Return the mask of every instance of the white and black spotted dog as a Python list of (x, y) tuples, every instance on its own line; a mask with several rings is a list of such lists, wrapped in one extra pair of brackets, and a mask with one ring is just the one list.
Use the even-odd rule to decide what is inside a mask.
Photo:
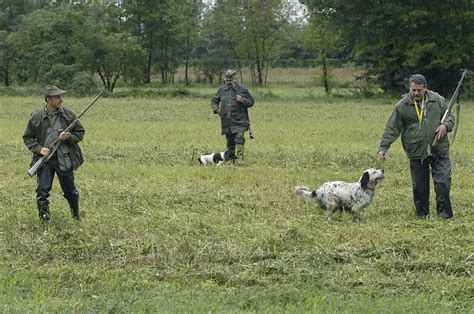
[(213, 153), (203, 154), (198, 157), (198, 162), (203, 165), (212, 164), (220, 165), (221, 164), (225, 162), (226, 160), (225, 152), (216, 152), (218, 153)]
[(296, 186), (296, 193), (306, 199), (313, 201), (318, 201), (322, 207), (326, 209), (325, 217), (330, 220), (333, 213), (339, 210), (346, 210), (351, 212), (353, 220), (361, 220), (361, 210), (370, 205), (374, 195), (375, 189), (378, 183), (384, 179), (384, 169), (366, 169), (358, 182), (349, 183), (340, 181), (327, 182), (323, 184), (316, 190), (312, 192), (307, 186)]

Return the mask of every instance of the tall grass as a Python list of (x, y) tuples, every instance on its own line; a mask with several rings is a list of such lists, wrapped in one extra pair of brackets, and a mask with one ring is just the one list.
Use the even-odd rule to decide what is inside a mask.
[[(474, 103), (465, 101), (458, 138), (452, 148), (453, 174), (452, 199), (456, 218), (449, 222), (434, 217), (421, 221), (414, 218), (408, 164), (399, 143), (394, 144), (387, 162), (383, 165), (375, 158), (378, 141), (395, 100), (382, 98), (369, 100), (322, 96), (322, 92), (299, 89), (282, 88), (255, 90), (256, 104), (250, 111), (256, 138), (246, 142), (247, 166), (200, 167), (191, 158), (192, 152), (221, 151), (225, 146), (217, 117), (210, 112), (209, 100), (214, 90), (192, 89), (193, 95), (201, 93), (203, 97), (171, 98), (103, 98), (82, 118), (87, 133), (81, 146), (87, 161), (76, 174), (83, 220), (76, 224), (71, 217), (56, 180), (51, 197), (52, 221), (46, 226), (39, 223), (35, 206), (35, 179), (25, 179), (30, 157), (21, 139), (29, 114), (41, 105), (41, 97), (3, 97), (0, 106), (0, 217), (1, 230), (0, 309), (4, 312), (210, 312), (302, 312), (471, 312), (474, 304), (472, 275), (473, 255), (473, 154), (472, 146)], [(384, 166), (387, 178), (376, 192), (373, 203), (365, 210), (363, 222), (353, 223), (346, 213), (337, 213), (331, 222), (325, 221), (320, 208), (295, 197), (293, 189), (296, 184), (315, 186), (329, 180), (356, 181), (365, 168)], [(66, 105), (79, 112), (89, 99), (66, 98)], [(430, 203), (435, 212), (433, 194)]]
[[(270, 68), (266, 74), (266, 83), (275, 86), (288, 85), (306, 87), (317, 85), (322, 86), (319, 79), (323, 76), (322, 68), (318, 67), (310, 68), (280, 68)], [(352, 83), (364, 74), (364, 70), (356, 68), (333, 68), (329, 70), (334, 80), (337, 84), (345, 84)], [(249, 67), (242, 70), (242, 75), (243, 83), (248, 84), (251, 82), (251, 75)], [(190, 68), (188, 72), (189, 78), (192, 81), (196, 81), (199, 71), (197, 68)], [(184, 68), (179, 68), (175, 76), (175, 82), (184, 82)], [(241, 78), (239, 72), (239, 81)]]

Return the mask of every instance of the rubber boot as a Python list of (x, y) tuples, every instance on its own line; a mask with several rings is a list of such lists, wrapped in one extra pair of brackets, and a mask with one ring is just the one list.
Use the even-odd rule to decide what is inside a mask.
[(236, 157), (237, 155), (236, 163), (239, 165), (245, 165), (244, 150), (244, 146), (243, 144), (240, 144), (236, 145)]
[(79, 196), (78, 194), (74, 194), (68, 198), (67, 199), (68, 202), (70, 207), (71, 213), (74, 219), (79, 220), (80, 220), (79, 207)]
[(41, 221), (46, 223), (50, 220), (49, 203), (48, 201), (37, 201), (37, 205), (38, 209), (39, 217)]
[(227, 150), (224, 155), (225, 162), (230, 162), (234, 164), (235, 164), (235, 159), (236, 161), (237, 157), (234, 151), (232, 150)]

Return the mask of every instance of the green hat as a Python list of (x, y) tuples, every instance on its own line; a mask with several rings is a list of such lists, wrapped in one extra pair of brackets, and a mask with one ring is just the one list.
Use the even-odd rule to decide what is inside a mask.
[(224, 77), (225, 80), (230, 80), (234, 79), (234, 77), (236, 73), (236, 71), (231, 69), (229, 69), (225, 72)]
[(47, 97), (53, 96), (62, 95), (66, 93), (66, 91), (60, 89), (56, 86), (52, 85), (47, 85), (45, 88), (44, 92), (44, 96)]

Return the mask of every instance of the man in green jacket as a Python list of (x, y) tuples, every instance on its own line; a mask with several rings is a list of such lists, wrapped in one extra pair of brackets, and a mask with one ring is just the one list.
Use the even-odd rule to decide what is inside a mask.
[[(382, 136), (378, 151), (379, 159), (383, 161), (387, 160), (387, 152), (393, 142), (401, 135), (402, 145), (410, 162), (410, 168), (414, 203), (417, 217), (426, 219), (429, 215), (430, 166), (436, 194), (437, 213), (439, 217), (446, 219), (453, 218), (453, 212), (450, 200), (451, 174), (451, 165), (449, 155), (449, 141), (447, 135), (455, 126), (455, 117), (451, 113), (441, 125), (440, 122), (446, 110), (444, 98), (437, 93), (427, 89), (427, 82), (424, 76), (416, 73), (409, 78), (409, 93), (403, 96), (396, 106), (388, 121)], [(439, 142), (436, 146), (432, 146), (435, 136)]]
[(37, 170), (37, 186), (36, 190), (37, 196), (37, 205), (40, 219), (45, 222), (49, 221), (50, 217), (48, 198), (51, 190), (55, 173), (57, 174), (64, 196), (68, 202), (71, 210), (72, 215), (75, 219), (80, 220), (79, 209), (79, 193), (75, 185), (74, 178), (74, 172), (84, 161), (81, 151), (78, 144), (83, 138), (85, 131), (80, 122), (77, 122), (70, 132), (63, 132), (77, 117), (71, 110), (63, 107), (63, 96), (66, 92), (53, 85), (47, 85), (44, 92), (44, 96), (46, 104), (39, 110), (33, 113), (31, 116), (23, 136), (23, 140), (28, 149), (33, 153), (32, 165), (42, 156), (48, 156), (50, 153), (50, 145), (58, 136), (61, 141), (58, 148), (47, 162)]
[(247, 88), (236, 81), (235, 78), (236, 72), (233, 70), (227, 70), (224, 75), (225, 85), (221, 86), (211, 100), (211, 106), (214, 113), (220, 115), (222, 129), (221, 134), (226, 136), (227, 144), (227, 150), (225, 154), (225, 160), (233, 160), (237, 159), (244, 160), (244, 147), (245, 141), (244, 134), (249, 128), (248, 108), (253, 106), (254, 101)]

